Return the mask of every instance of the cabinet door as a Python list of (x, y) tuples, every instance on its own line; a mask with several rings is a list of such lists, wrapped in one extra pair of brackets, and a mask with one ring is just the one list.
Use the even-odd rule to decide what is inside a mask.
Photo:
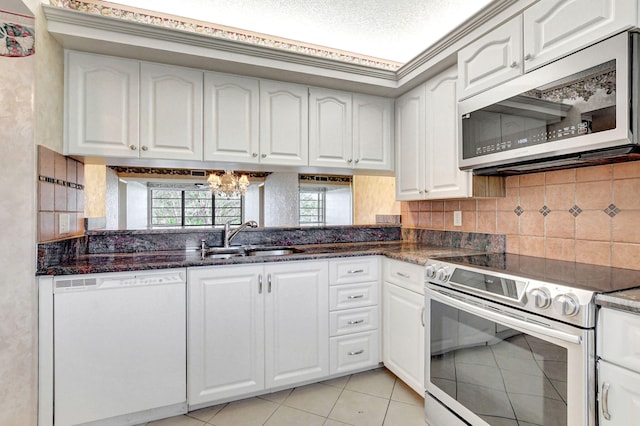
[(328, 264), (324, 262), (294, 262), (266, 266), (266, 315), (265, 319), (266, 347), (265, 361), (266, 369), (266, 384), (268, 388), (287, 385), (320, 378), (329, 375), (329, 339)]
[(71, 51), (67, 51), (65, 68), (65, 154), (125, 157), (138, 158), (139, 134), (139, 62), (131, 60)]
[(522, 73), (522, 16), (517, 16), (459, 51), (458, 56), (458, 72), (459, 78), (458, 99), (466, 98), (518, 76)]
[[(617, 366), (602, 360), (598, 360), (598, 377), (599, 425), (604, 426), (640, 426), (640, 374)], [(605, 418), (605, 413), (607, 413), (609, 418)]]
[(278, 82), (260, 81), (260, 163), (265, 164), (304, 166), (308, 165), (308, 91), (307, 87)]
[(471, 196), (471, 173), (462, 171), (458, 168), (459, 146), (458, 134), (459, 118), (457, 112), (456, 90), (457, 82), (457, 71), (455, 66), (427, 81), (426, 89), (426, 123), (425, 127), (426, 163), (426, 199), (436, 199), (466, 197)]
[(394, 167), (393, 122), (393, 103), (392, 99), (364, 95), (353, 94), (353, 148), (354, 168), (360, 169), (393, 171)]
[(202, 94), (203, 88), (203, 72), (196, 70), (142, 62), (141, 67), (140, 116), (141, 120), (140, 137), (140, 158), (170, 159), (202, 161), (203, 136), (202, 132), (203, 106)]
[(232, 267), (192, 268), (188, 270), (188, 404), (194, 405), (257, 391), (264, 389), (264, 292), (260, 282), (262, 266), (234, 266)]
[(204, 161), (236, 161), (246, 163), (259, 163), (259, 80), (249, 78), (209, 72), (204, 76), (205, 98), (204, 113), (205, 118), (204, 137)]
[(387, 282), (383, 282), (383, 313), (382, 317), (383, 325), (383, 361), (386, 367), (413, 389), (420, 395), (424, 395), (425, 341), (424, 318), (424, 296)]
[(524, 11), (524, 45), (525, 71), (531, 70), (617, 33), (623, 30), (637, 25), (637, 2), (633, 0), (542, 0)]
[(415, 200), (424, 198), (425, 180), (424, 170), (425, 166), (424, 154), (425, 144), (425, 86), (421, 85), (396, 100), (396, 124), (395, 128), (396, 134), (396, 200)]
[(309, 140), (309, 166), (341, 167), (352, 167), (354, 162), (352, 150), (353, 143), (352, 136), (352, 101), (350, 93), (318, 88), (309, 88), (309, 127), (310, 131)]

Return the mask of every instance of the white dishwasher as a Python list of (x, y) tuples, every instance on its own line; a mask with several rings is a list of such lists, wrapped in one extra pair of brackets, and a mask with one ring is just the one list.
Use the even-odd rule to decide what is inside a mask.
[(152, 419), (186, 412), (186, 269), (104, 274), (94, 274), (56, 277), (53, 282), (54, 425), (90, 424), (135, 424)]

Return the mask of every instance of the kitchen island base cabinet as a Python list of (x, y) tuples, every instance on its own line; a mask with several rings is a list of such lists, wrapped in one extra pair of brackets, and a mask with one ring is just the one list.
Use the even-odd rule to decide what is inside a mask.
[(238, 396), (254, 394), (267, 390), (319, 379), (329, 375), (329, 340), (328, 267), (326, 262), (288, 262), (279, 264), (198, 268), (189, 269), (188, 301), (189, 305), (188, 326), (188, 400), (190, 408), (208, 405), (212, 402), (232, 399)]

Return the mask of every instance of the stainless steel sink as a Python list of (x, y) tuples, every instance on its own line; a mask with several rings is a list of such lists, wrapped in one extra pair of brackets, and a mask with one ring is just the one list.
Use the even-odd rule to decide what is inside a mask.
[(213, 259), (226, 259), (234, 257), (241, 257), (245, 255), (242, 253), (210, 253), (212, 254), (207, 254), (203, 257)]
[(279, 256), (288, 255), (300, 252), (300, 250), (286, 248), (284, 249), (251, 249), (246, 251), (246, 256)]

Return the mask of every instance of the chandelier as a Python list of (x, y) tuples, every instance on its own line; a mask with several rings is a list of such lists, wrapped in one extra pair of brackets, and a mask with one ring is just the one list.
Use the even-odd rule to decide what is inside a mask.
[(238, 178), (232, 170), (225, 170), (224, 174), (218, 175), (214, 174), (210, 174), (207, 180), (210, 185), (212, 192), (216, 195), (229, 197), (232, 196), (244, 195), (250, 183), (246, 174), (242, 175)]

